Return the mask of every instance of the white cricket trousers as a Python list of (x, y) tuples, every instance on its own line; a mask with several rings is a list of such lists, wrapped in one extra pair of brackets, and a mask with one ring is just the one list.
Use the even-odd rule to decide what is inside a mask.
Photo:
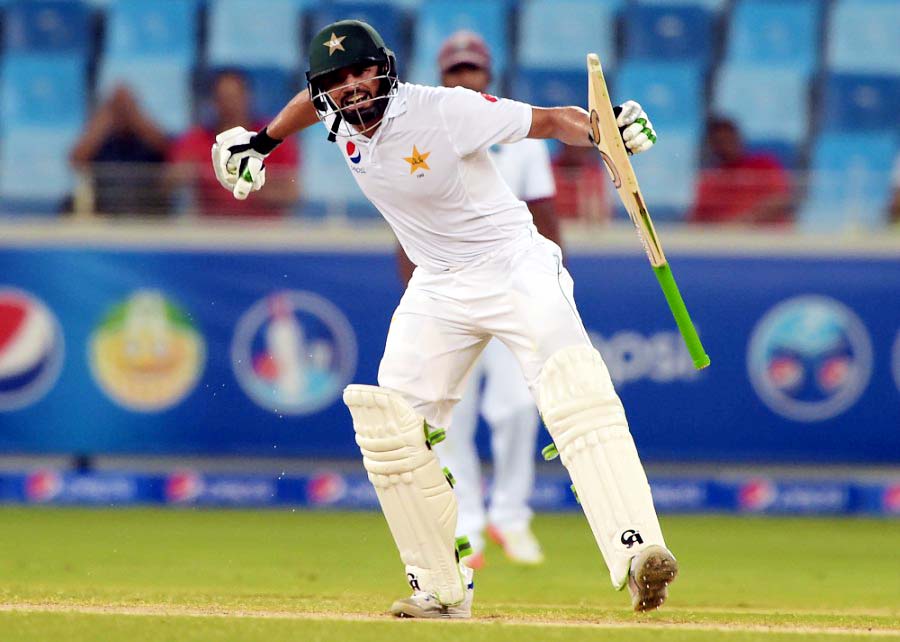
[[(456, 479), (455, 490), (458, 500), (457, 535), (467, 535), (474, 551), (484, 548), (483, 532), (489, 523), (507, 530), (520, 530), (529, 526), (533, 514), (528, 504), (534, 487), (535, 455), (535, 442), (540, 423), (537, 409), (514, 356), (500, 341), (493, 339), (487, 344), (470, 377), (459, 404), (454, 409), (452, 423), (445, 440), (434, 447), (442, 464), (451, 470)], [(479, 414), (484, 417), (489, 427), (493, 472), (489, 506), (486, 511), (480, 462), (475, 442)]]
[(514, 354), (534, 399), (538, 401), (538, 384), (543, 365), (554, 353), (571, 345), (591, 345), (573, 300), (573, 281), (562, 263), (561, 251), (557, 245), (541, 236), (533, 229), (501, 250), (485, 256), (461, 268), (433, 274), (417, 267), (393, 316), (378, 376), (379, 385), (400, 393), (431, 426), (446, 428), (450, 426), (453, 407), (460, 399), (475, 361), (492, 336), (503, 342)]

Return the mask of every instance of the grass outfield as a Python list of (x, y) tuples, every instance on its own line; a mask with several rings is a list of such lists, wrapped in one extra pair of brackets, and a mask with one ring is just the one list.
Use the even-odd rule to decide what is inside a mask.
[(581, 515), (539, 516), (534, 525), (545, 546), (548, 563), (535, 569), (508, 565), (498, 549), (488, 549), (488, 566), (477, 574), (474, 622), (394, 622), (385, 613), (392, 599), (409, 593), (384, 520), (379, 514), (252, 511), (150, 510), (93, 510), (45, 508), (0, 508), (0, 641), (143, 642), (152, 640), (269, 642), (277, 640), (361, 642), (415, 637), (415, 641), (611, 640), (672, 642), (686, 640), (840, 640), (866, 636), (900, 640), (900, 521), (871, 520), (742, 518), (721, 516), (664, 518), (663, 525), (682, 570), (664, 610), (641, 617), (630, 612), (627, 595), (610, 590), (607, 572)]

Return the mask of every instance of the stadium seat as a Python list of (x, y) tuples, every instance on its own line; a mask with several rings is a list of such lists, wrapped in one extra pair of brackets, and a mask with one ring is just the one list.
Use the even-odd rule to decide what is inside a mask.
[(142, 108), (152, 115), (163, 129), (171, 134), (180, 133), (187, 129), (191, 122), (191, 69), (178, 59), (146, 57), (132, 60), (108, 59), (103, 61), (99, 76), (98, 90), (101, 95), (105, 95), (120, 83), (126, 84), (134, 93)]
[(651, 152), (633, 157), (632, 162), (650, 213), (654, 220), (675, 220), (684, 218), (693, 201), (699, 158), (699, 141), (695, 130), (670, 130), (661, 138)]
[(9, 4), (5, 11), (3, 28), (6, 52), (62, 52), (85, 53), (89, 50), (91, 33), (90, 24), (90, 9), (80, 2), (72, 0), (19, 0)]
[(397, 55), (399, 64), (404, 66), (407, 62), (407, 50), (406, 43), (402, 37), (401, 22), (402, 22), (401, 11), (397, 8), (388, 4), (376, 5), (372, 3), (355, 1), (357, 2), (322, 3), (309, 14), (310, 33), (316, 33), (326, 25), (337, 20), (348, 19), (361, 20), (370, 24), (379, 32), (387, 45)]
[(331, 0), (335, 5), (350, 4), (385, 5), (389, 5), (404, 10), (413, 10), (417, 8), (426, 1), (424, 0)]
[(461, 29), (474, 31), (483, 36), (492, 50), (495, 79), (501, 80), (506, 70), (509, 58), (508, 30), (510, 9), (508, 0), (430, 0), (421, 4), (415, 26), (414, 49), (409, 75), (412, 82), (433, 85), (440, 81), (437, 66), (437, 56), (441, 45), (448, 36)]
[(732, 13), (729, 37), (727, 41), (727, 59), (733, 63), (774, 66), (788, 66), (810, 73), (816, 65), (817, 55), (819, 4), (817, 0), (793, 0), (786, 2), (779, 0), (740, 0)]
[(74, 184), (74, 175), (69, 164), (68, 153), (80, 135), (81, 123), (58, 126), (48, 125), (40, 126), (28, 125), (11, 128), (3, 132), (3, 144), (0, 148), (0, 209), (6, 212), (29, 213), (57, 213), (62, 201), (72, 191)]
[(746, 66), (725, 63), (721, 68), (713, 93), (713, 111), (734, 119), (740, 127), (745, 138), (749, 140), (779, 140), (795, 144), (802, 142), (807, 134), (809, 117), (808, 112), (809, 94), (806, 74), (796, 69)]
[(847, 228), (879, 228), (886, 223), (886, 213), (890, 191), (890, 172), (898, 149), (896, 136), (887, 135), (883, 132), (846, 133), (831, 132), (821, 135), (814, 146), (811, 164), (811, 179), (807, 200), (799, 215), (799, 223), (805, 229), (835, 231)]
[(686, 62), (626, 61), (616, 75), (616, 82), (611, 89), (614, 101), (619, 102), (629, 99), (638, 101), (644, 107), (662, 137), (668, 128), (699, 130), (704, 119), (703, 76), (698, 64)]
[(704, 8), (697, 6), (647, 6), (639, 4), (631, 6), (623, 15), (625, 36), (625, 53), (627, 57), (637, 59), (689, 60), (705, 64), (709, 61), (712, 51), (712, 14)]
[(255, 0), (214, 0), (209, 7), (208, 63), (215, 66), (237, 65), (251, 67), (276, 67), (292, 70), (305, 66), (305, 46), (301, 41), (301, 21), (303, 2), (296, 0), (265, 0), (265, 10), (260, 10), (260, 3)]
[(531, 69), (521, 69), (514, 77), (510, 97), (537, 106), (551, 106), (574, 105), (586, 107), (588, 103), (587, 84), (587, 76), (585, 71), (562, 71)]
[(300, 164), (301, 191), (304, 198), (302, 208), (303, 215), (312, 217), (331, 216), (348, 216), (356, 218), (376, 218), (380, 215), (371, 205), (358, 187), (341, 154), (342, 146), (346, 143), (346, 139), (338, 138), (336, 143), (332, 143), (327, 140), (327, 131), (320, 123), (301, 132), (301, 147), (304, 161)]
[(640, 0), (641, 4), (648, 5), (688, 6), (700, 6), (713, 11), (719, 11), (727, 4), (727, 0)]
[(585, 53), (593, 52), (598, 54), (605, 69), (615, 66), (615, 37), (616, 15), (622, 4), (622, 0), (525, 0), (520, 7), (518, 39), (518, 61), (521, 67), (585, 70)]
[(198, 0), (119, 0), (111, 4), (107, 11), (106, 56), (118, 59), (130, 59), (138, 57), (162, 57), (177, 58), (192, 65), (196, 56)]
[(865, 73), (887, 73), (900, 74), (900, 8), (896, 0), (838, 0), (830, 13), (827, 42), (827, 66), (833, 71)]
[(745, 146), (748, 152), (756, 154), (767, 154), (773, 156), (781, 163), (783, 167), (789, 170), (793, 170), (797, 169), (800, 163), (800, 151), (796, 145), (777, 140), (767, 140), (760, 139), (749, 142)]
[(62, 54), (10, 54), (3, 57), (0, 78), (0, 124), (8, 131), (16, 127), (26, 126), (47, 127), (81, 126), (84, 120), (87, 100), (86, 79), (86, 63), (78, 57)]
[(900, 76), (885, 76), (850, 74), (831, 74), (825, 82), (822, 125), (825, 129), (848, 130), (870, 130), (881, 129), (897, 125), (897, 111), (900, 106)]

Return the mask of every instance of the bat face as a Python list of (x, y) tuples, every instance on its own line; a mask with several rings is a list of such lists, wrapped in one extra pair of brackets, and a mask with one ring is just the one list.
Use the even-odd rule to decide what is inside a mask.
[(593, 141), (594, 140), (605, 166), (614, 185), (617, 190), (622, 187), (622, 181), (621, 176), (615, 165), (609, 155), (599, 147), (602, 137), (599, 121), (599, 113), (593, 108), (590, 115)]

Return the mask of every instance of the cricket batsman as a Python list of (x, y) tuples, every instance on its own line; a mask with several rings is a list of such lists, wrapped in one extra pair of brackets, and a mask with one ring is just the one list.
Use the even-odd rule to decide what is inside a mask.
[[(454, 409), (453, 419), (445, 440), (435, 448), (441, 462), (453, 472), (458, 506), (457, 536), (467, 536), (473, 553), (463, 559), (465, 564), (477, 570), (484, 566), (485, 532), (502, 547), (508, 559), (518, 564), (532, 565), (541, 563), (544, 558), (540, 544), (530, 526), (533, 514), (528, 504), (534, 485), (534, 452), (539, 420), (535, 404), (514, 355), (497, 339), (491, 339), (469, 377), (461, 399)], [(547, 144), (541, 140), (525, 138), (515, 143), (491, 146), (489, 153), (500, 174), (515, 196), (526, 203), (539, 234), (560, 245), (559, 226), (553, 202), (556, 190)], [(479, 92), (487, 91), (492, 79), (490, 48), (479, 34), (463, 30), (452, 34), (441, 46), (438, 57), (442, 85), (448, 87), (461, 86)], [(479, 414), (485, 418), (490, 430), (493, 478), (489, 504), (486, 510), (475, 436)], [(414, 266), (399, 249), (401, 272), (407, 282), (411, 278)]]
[[(474, 588), (472, 569), (460, 563), (468, 542), (456, 539), (457, 499), (432, 447), (442, 436), (476, 359), (492, 336), (503, 342), (515, 356), (571, 478), (615, 588), (629, 587), (636, 611), (660, 607), (677, 572), (677, 561), (666, 547), (643, 470), (620, 402), (600, 354), (591, 345), (573, 299), (573, 281), (563, 265), (559, 246), (538, 234), (525, 203), (515, 198), (487, 153), (491, 145), (529, 138), (554, 138), (568, 145), (591, 146), (589, 115), (579, 107), (541, 108), (460, 88), (428, 87), (399, 82), (394, 55), (371, 25), (346, 19), (327, 26), (313, 38), (309, 51), (308, 89), (296, 95), (266, 128), (256, 134), (239, 127), (220, 133), (211, 155), (220, 183), (240, 199), (265, 185), (265, 159), (282, 140), (322, 119), (330, 139), (338, 145), (361, 189), (389, 223), (407, 255), (417, 267), (392, 318), (376, 386), (350, 384), (344, 392), (363, 460), (404, 565), (412, 596), (395, 602), (390, 611), (398, 617), (470, 618)], [(629, 101), (616, 110), (623, 142), (633, 154), (648, 150), (657, 137), (639, 104)]]

